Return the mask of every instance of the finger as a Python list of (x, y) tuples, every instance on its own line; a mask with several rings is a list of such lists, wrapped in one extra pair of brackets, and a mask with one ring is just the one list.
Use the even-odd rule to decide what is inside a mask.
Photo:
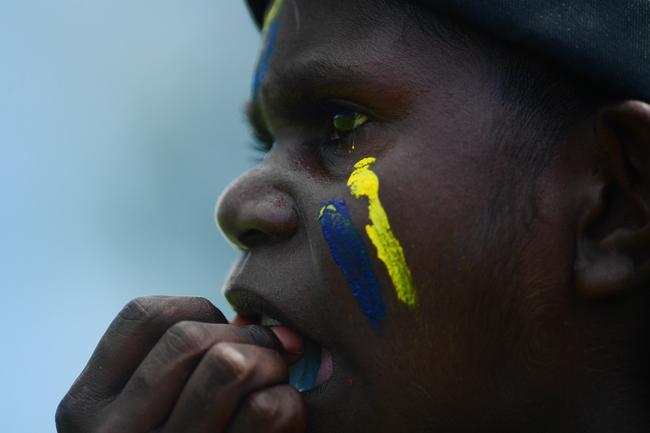
[(256, 346), (226, 343), (218, 343), (207, 352), (190, 378), (175, 406), (163, 431), (165, 433), (191, 432), (196, 433), (222, 433), (244, 397), (254, 391), (281, 383), (287, 380), (288, 373), (286, 364), (276, 351)]
[(231, 325), (202, 323), (185, 321), (172, 325), (138, 367), (118, 397), (112, 402), (107, 410), (115, 414), (109, 422), (140, 431), (148, 431), (161, 424), (172, 409), (188, 378), (204, 354), (216, 344), (222, 342), (227, 342), (261, 346), (278, 350), (280, 343), (269, 329), (260, 326), (240, 327)]
[(298, 391), (288, 385), (278, 385), (273, 387), (262, 389), (251, 394), (244, 400), (226, 433), (302, 433), (306, 431), (307, 425), (306, 408), (303, 400)]
[(84, 370), (72, 386), (68, 394), (74, 400), (106, 400), (118, 393), (141, 361), (168, 328), (179, 321), (190, 320), (215, 323), (226, 323), (224, 316), (207, 300), (203, 298), (175, 297), (147, 297), (134, 299), (126, 305), (113, 321), (99, 343)]
[(126, 305), (109, 327), (106, 333), (102, 338), (90, 361), (89, 366), (97, 365), (102, 367), (102, 374), (95, 378), (94, 382), (97, 387), (101, 386), (108, 391), (114, 391), (120, 389), (143, 358), (167, 330), (174, 324), (181, 321), (195, 321), (211, 323), (227, 323), (226, 318), (211, 302), (204, 298), (194, 297), (146, 297), (135, 299)]
[(255, 323), (254, 321), (243, 317), (238, 315), (236, 315), (236, 316), (230, 319), (230, 323), (234, 325), (243, 326), (250, 325)]

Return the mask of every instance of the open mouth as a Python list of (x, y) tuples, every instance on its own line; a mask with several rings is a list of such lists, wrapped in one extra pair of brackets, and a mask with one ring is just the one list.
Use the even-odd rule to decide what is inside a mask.
[(331, 354), (328, 350), (321, 347), (316, 343), (306, 337), (304, 340), (304, 354), (297, 362), (289, 366), (289, 384), (295, 388), (300, 392), (308, 391), (315, 388), (324, 383), (331, 377), (333, 370), (333, 366)]
[(322, 347), (315, 341), (278, 321), (262, 314), (257, 320), (243, 319), (249, 323), (255, 323), (269, 328), (276, 336), (285, 350), (285, 358), (289, 366), (289, 384), (300, 392), (306, 392), (316, 388), (328, 381), (333, 376), (333, 360), (330, 351)]

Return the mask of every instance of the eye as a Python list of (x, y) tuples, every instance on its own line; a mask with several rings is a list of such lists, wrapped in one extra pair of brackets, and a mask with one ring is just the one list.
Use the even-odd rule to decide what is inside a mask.
[(331, 131), (329, 135), (329, 141), (326, 147), (332, 147), (335, 153), (340, 154), (348, 154), (355, 149), (354, 134), (357, 129), (367, 123), (369, 119), (368, 116), (358, 112), (345, 110), (347, 111), (339, 111), (334, 113), (331, 119)]

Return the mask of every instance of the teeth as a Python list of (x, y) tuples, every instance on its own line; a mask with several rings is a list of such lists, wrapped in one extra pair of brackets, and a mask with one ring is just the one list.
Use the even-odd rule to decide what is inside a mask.
[(263, 315), (260, 320), (260, 325), (270, 327), (276, 326), (280, 326), (281, 324), (280, 322), (267, 316)]

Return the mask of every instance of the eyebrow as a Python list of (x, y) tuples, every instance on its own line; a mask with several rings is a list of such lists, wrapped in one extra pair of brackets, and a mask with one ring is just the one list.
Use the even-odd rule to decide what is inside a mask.
[(250, 101), (246, 102), (244, 110), (247, 122), (256, 138), (263, 142), (267, 142), (272, 136), (264, 111), (264, 106), (271, 107), (277, 111), (285, 112), (295, 108), (299, 105), (317, 99), (317, 95), (322, 95), (323, 91), (336, 85), (340, 89), (343, 81), (353, 81), (351, 72), (347, 66), (324, 59), (295, 63), (273, 74), (260, 86), (260, 90)]
[(392, 110), (397, 114), (409, 98), (411, 92), (403, 85), (405, 80), (395, 76), (384, 64), (370, 62), (356, 64), (342, 63), (329, 57), (321, 57), (294, 62), (287, 66), (269, 73), (258, 94), (245, 105), (246, 118), (255, 136), (263, 141), (271, 138), (271, 129), (266, 119), (265, 110), (287, 117), (295, 117), (306, 104), (321, 102), (327, 99), (348, 99), (362, 102), (380, 109)]
[(352, 65), (348, 63), (344, 63), (328, 57), (320, 57), (316, 59), (299, 60), (269, 75), (269, 79), (264, 84), (261, 91), (266, 102), (279, 102), (290, 105), (297, 100), (302, 100), (320, 96), (324, 93), (339, 93), (343, 90), (348, 91), (355, 87), (359, 88), (371, 86), (373, 82), (378, 84), (378, 77), (370, 70), (373, 66), (369, 63)]

